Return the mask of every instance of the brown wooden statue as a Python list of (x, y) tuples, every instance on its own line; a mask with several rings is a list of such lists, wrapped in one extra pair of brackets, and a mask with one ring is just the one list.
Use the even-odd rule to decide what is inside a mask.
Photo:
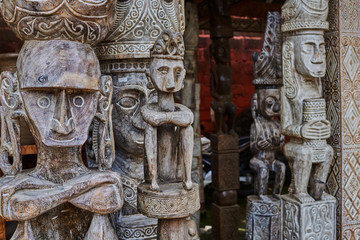
[(211, 106), (215, 113), (216, 127), (216, 131), (218, 134), (225, 133), (234, 133), (233, 129), (236, 115), (236, 107), (232, 101), (232, 93), (231, 89), (232, 85), (232, 72), (230, 56), (230, 50), (229, 40), (233, 35), (230, 16), (229, 7), (226, 0), (216, 0), (209, 3), (211, 18), (211, 34), (212, 44), (210, 47), (210, 55), (211, 71), (210, 88), (211, 94), (214, 99), (212, 102)]
[[(19, 2), (7, 1), (0, 5), (4, 18), (25, 41), (17, 62), (17, 73), (3, 72), (1, 76), (1, 144), (0, 167), (5, 175), (0, 181), (1, 216), (8, 220), (19, 220), (19, 225), (12, 239), (84, 239), (88, 240), (103, 239), (118, 239), (106, 215), (122, 208), (123, 196), (120, 175), (109, 170), (114, 160), (111, 114), (112, 81), (109, 77), (101, 76), (99, 62), (92, 48), (83, 42), (93, 44), (102, 39), (113, 22), (110, 15), (114, 12), (114, 1), (103, 1), (96, 5), (85, 2), (51, 1), (42, 2), (24, 1)], [(38, 153), (37, 165), (34, 169), (22, 171), (21, 160), (19, 122), (19, 118), (24, 118), (35, 139)], [(97, 125), (97, 149), (98, 170), (86, 168), (81, 157), (81, 148), (87, 139), (90, 125), (94, 120)], [(33, 23), (28, 25), (29, 30), (21, 27), (27, 20)], [(12, 155), (11, 162), (8, 155)]]
[(141, 111), (143, 117), (146, 123), (145, 136), (145, 147), (147, 159), (147, 166), (145, 170), (145, 183), (138, 186), (138, 211), (150, 217), (159, 218), (158, 233), (158, 239), (165, 240), (198, 239), (195, 223), (186, 217), (197, 211), (200, 206), (198, 185), (191, 182), (191, 168), (193, 144), (193, 129), (191, 125), (193, 121), (193, 115), (191, 110), (182, 105), (174, 103), (174, 93), (182, 89), (185, 72), (183, 63), (184, 51), (184, 44), (182, 34), (169, 31), (164, 31), (155, 43), (151, 53), (150, 75), (152, 83), (158, 91), (158, 103), (145, 105)]
[(268, 183), (269, 171), (275, 171), (276, 175), (274, 190), (273, 194), (279, 197), (285, 180), (285, 164), (275, 159), (275, 154), (284, 146), (284, 137), (280, 132), (280, 120), (277, 118), (280, 114), (280, 88), (282, 81), (281, 76), (281, 37), (280, 24), (281, 18), (279, 13), (268, 13), (268, 23), (264, 39), (264, 44), (261, 52), (254, 52), (254, 78), (253, 83), (256, 87), (256, 91), (252, 98), (252, 105), (251, 105), (254, 122), (251, 128), (251, 136), (250, 145), (254, 156), (250, 162), (250, 167), (257, 172), (255, 183), (255, 192), (261, 199), (267, 192), (267, 187)]

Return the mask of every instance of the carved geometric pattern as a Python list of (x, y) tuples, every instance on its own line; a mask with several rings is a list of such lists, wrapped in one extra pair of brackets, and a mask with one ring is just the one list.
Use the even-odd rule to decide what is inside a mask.
[(354, 101), (355, 100), (351, 100), (350, 104), (347, 110), (346, 111), (344, 118), (344, 120), (348, 127), (352, 135), (355, 135), (358, 129), (360, 118), (360, 113), (359, 109), (356, 105)]
[(338, 66), (338, 62), (335, 54), (333, 50), (333, 48), (329, 48), (329, 50), (327, 52), (327, 60), (326, 58), (327, 64), (326, 71), (328, 79), (332, 82), (335, 76), (336, 70)]
[(344, 62), (344, 66), (352, 80), (354, 78), (357, 72), (360, 62), (352, 46), (350, 46), (347, 52), (343, 64)]

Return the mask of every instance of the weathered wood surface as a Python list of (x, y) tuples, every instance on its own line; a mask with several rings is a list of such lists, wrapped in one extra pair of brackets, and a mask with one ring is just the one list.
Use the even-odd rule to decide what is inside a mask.
[[(99, 63), (94, 51), (87, 43), (92, 44), (103, 39), (114, 21), (115, 1), (101, 1), (96, 5), (85, 2), (51, 1), (42, 2), (24, 1), (19, 2), (8, 1), (0, 3), (1, 11), (6, 22), (12, 26), (19, 36), (26, 40), (18, 57), (16, 73), (1, 72), (1, 156), (0, 167), (6, 176), (0, 179), (1, 208), (0, 215), (6, 219), (19, 221), (18, 227), (12, 239), (118, 239), (108, 219), (107, 214), (120, 210), (123, 203), (123, 195), (120, 175), (109, 170), (114, 160), (111, 113), (112, 113), (112, 82), (109, 76), (101, 76)], [(21, 171), (20, 119), (24, 119), (34, 137), (38, 153), (37, 163), (34, 169)], [(98, 169), (88, 169), (84, 164), (81, 157), (81, 147), (87, 140), (91, 124), (92, 137), (96, 139), (95, 149)], [(24, 19), (29, 19), (34, 23), (27, 29), (23, 28)], [(13, 161), (8, 161), (11, 154)], [(49, 25), (50, 29), (43, 29)], [(79, 14), (74, 14), (75, 9)]]
[[(283, 44), (283, 86), (281, 96), (281, 125), (283, 134), (290, 136), (290, 141), (284, 146), (284, 153), (289, 162), (292, 176), (292, 180), (289, 190), (289, 195), (282, 196), (283, 202), (283, 221), (284, 227), (283, 236), (285, 240), (294, 238), (303, 239), (309, 238), (318, 239), (335, 239), (335, 205), (336, 201), (334, 197), (325, 192), (325, 184), (334, 154), (333, 148), (326, 143), (331, 133), (330, 123), (326, 118), (326, 105), (323, 96), (323, 88), (321, 78), (325, 76), (326, 66), (326, 56), (324, 36), (324, 32), (329, 26), (327, 19), (329, 7), (327, 0), (322, 0), (317, 2), (294, 0), (287, 0), (282, 8), (282, 31), (287, 39)], [(313, 221), (316, 215), (316, 223)]]
[(179, 91), (182, 87), (185, 76), (183, 61), (185, 49), (182, 34), (169, 31), (164, 31), (155, 43), (151, 51), (150, 74), (151, 81), (158, 93), (158, 104), (146, 104), (141, 111), (143, 117), (146, 123), (145, 136), (146, 165), (145, 174), (145, 183), (138, 185), (138, 210), (147, 216), (159, 218), (158, 231), (158, 239), (165, 240), (198, 239), (196, 224), (186, 218), (200, 208), (198, 185), (193, 183), (191, 179), (191, 169), (193, 153), (193, 129), (191, 125), (193, 121), (193, 115), (190, 109), (174, 102), (174, 93)]

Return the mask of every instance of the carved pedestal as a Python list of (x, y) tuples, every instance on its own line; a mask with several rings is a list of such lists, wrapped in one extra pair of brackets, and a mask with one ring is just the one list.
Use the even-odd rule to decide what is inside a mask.
[(259, 197), (255, 195), (247, 196), (247, 210), (246, 223), (247, 221), (246, 230), (246, 239), (251, 240), (277, 240), (281, 239), (282, 232), (281, 200), (275, 198), (267, 195), (268, 201), (262, 201)]
[(157, 231), (157, 220), (155, 219), (148, 218), (141, 214), (135, 214), (131, 215), (126, 215), (119, 218), (119, 222), (116, 223), (115, 226), (117, 230), (117, 235), (120, 240), (124, 239), (129, 240), (145, 240), (156, 239)]
[(331, 200), (323, 200), (307, 203), (301, 203), (287, 195), (282, 196), (283, 204), (282, 208), (283, 216), (283, 240), (298, 239), (312, 239), (316, 240), (325, 239), (336, 239), (335, 224), (335, 212), (336, 200), (333, 196)]
[(192, 190), (185, 190), (182, 183), (175, 183), (159, 184), (160, 191), (151, 190), (151, 184), (143, 183), (138, 186), (138, 211), (143, 214), (151, 218), (159, 218), (158, 231), (158, 239), (165, 240), (192, 240), (190, 231), (196, 232), (196, 230), (189, 227), (187, 217), (200, 209), (199, 194), (198, 185), (194, 183)]
[(237, 193), (236, 191), (239, 187), (239, 173), (238, 150), (238, 136), (235, 134), (231, 135), (227, 134), (222, 134), (220, 135), (214, 135), (211, 137), (212, 159), (212, 177), (213, 187), (215, 188), (214, 197), (214, 202), (212, 206), (212, 225), (213, 229), (212, 232), (215, 239), (238, 239), (239, 211), (239, 207), (237, 204)]

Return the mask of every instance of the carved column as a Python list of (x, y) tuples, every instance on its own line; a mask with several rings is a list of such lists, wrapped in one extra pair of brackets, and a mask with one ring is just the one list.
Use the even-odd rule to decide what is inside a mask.
[[(123, 204), (121, 180), (119, 174), (109, 170), (114, 160), (111, 115), (112, 82), (108, 76), (101, 76), (99, 62), (91, 46), (102, 40), (114, 23), (115, 7), (113, 0), (106, 0), (93, 4), (83, 1), (10, 1), (0, 1), (1, 13), (8, 24), (25, 42), (19, 54), (16, 73), (6, 71), (1, 73), (1, 156), (0, 167), (5, 176), (0, 179), (0, 194), (1, 204), (0, 215), (7, 220), (20, 222), (12, 239), (78, 239), (93, 240), (97, 239), (108, 240), (117, 239), (115, 232), (110, 224), (107, 214), (120, 210)], [(25, 120), (35, 140), (38, 153), (37, 164), (34, 169), (22, 171), (20, 140), (20, 118)], [(97, 145), (93, 147), (97, 154), (98, 169), (88, 169), (83, 163), (81, 156), (81, 148), (88, 138), (89, 129), (92, 122), (96, 127), (93, 136), (97, 138)], [(8, 161), (11, 154), (13, 161)]]
[[(192, 176), (192, 180), (199, 185), (200, 197), (200, 202), (204, 204), (204, 192), (203, 187), (202, 166), (201, 139), (200, 116), (199, 110), (200, 104), (200, 84), (198, 83), (197, 72), (197, 60), (198, 38), (199, 25), (198, 24), (198, 16), (197, 5), (190, 0), (186, 2), (185, 11), (186, 23), (186, 27), (184, 35), (185, 48), (184, 67), (185, 65), (186, 74), (184, 82), (184, 87), (180, 93), (180, 100), (182, 104), (191, 109), (194, 115), (194, 121), (193, 125), (194, 131), (194, 148), (193, 157)], [(200, 212), (197, 212), (191, 217), (196, 220), (198, 226), (200, 223)]]
[(328, 0), (315, 1), (303, 0), (287, 0), (282, 8), (282, 15), (283, 21), (282, 30), (287, 40), (283, 44), (283, 85), (281, 99), (281, 117), (282, 133), (290, 137), (290, 141), (284, 146), (284, 153), (288, 160), (291, 169), (292, 179), (288, 195), (282, 196), (283, 204), (283, 211), (284, 239), (305, 239), (309, 238), (318, 239), (332, 239), (336, 238), (335, 227), (335, 211), (336, 199), (325, 191), (325, 184), (333, 157), (333, 149), (326, 141), (331, 135), (330, 123), (326, 118), (325, 113), (326, 109), (321, 78), (325, 76), (326, 66), (325, 44), (323, 36), (324, 32), (330, 26), (326, 20), (328, 15)]
[(236, 112), (236, 107), (232, 102), (232, 94), (231, 90), (232, 84), (232, 75), (229, 40), (233, 37), (233, 31), (231, 23), (229, 1), (224, 0), (209, 1), (211, 33), (212, 44), (210, 48), (211, 56), (211, 94), (214, 99), (211, 106), (215, 113), (216, 125), (216, 134), (211, 136), (212, 159), (212, 182), (215, 189), (214, 196), (214, 202), (212, 206), (212, 232), (215, 239), (238, 239), (239, 211), (239, 207), (237, 204), (237, 190), (239, 187), (239, 170), (238, 147), (238, 137), (233, 129)]
[(112, 169), (121, 174), (125, 195), (125, 203), (122, 211), (112, 215), (113, 220), (119, 239), (155, 239), (157, 231), (157, 219), (151, 219), (137, 212), (137, 186), (144, 181), (144, 161), (145, 157), (144, 146), (145, 123), (141, 115), (140, 110), (145, 104), (157, 102), (157, 92), (149, 79), (150, 57), (150, 50), (153, 46), (155, 41), (165, 29), (169, 29), (183, 33), (185, 29), (184, 6), (184, 0), (167, 1), (163, 0), (130, 0), (128, 1), (117, 1), (117, 19), (115, 25), (107, 36), (104, 42), (94, 48), (100, 60), (102, 73), (111, 75), (113, 79), (114, 89), (113, 101), (114, 105), (113, 115), (116, 158)]
[(145, 134), (145, 148), (146, 154), (145, 183), (138, 185), (138, 210), (147, 216), (159, 219), (158, 228), (158, 240), (194, 240), (199, 239), (195, 222), (189, 219), (190, 215), (196, 212), (200, 207), (198, 185), (191, 180), (191, 173), (193, 153), (193, 129), (191, 125), (193, 121), (193, 115), (190, 109), (174, 102), (174, 93), (178, 92), (182, 87), (185, 76), (185, 71), (183, 63), (184, 53), (185, 52), (182, 34), (166, 30), (160, 35), (151, 51), (150, 78), (154, 86), (158, 91), (158, 103), (148, 104), (141, 109), (141, 113), (146, 123)]
[(360, 209), (359, 203), (360, 199), (359, 191), (360, 187), (359, 175), (357, 171), (360, 165), (360, 127), (359, 123), (360, 117), (360, 88), (359, 83), (360, 77), (359, 73), (360, 57), (359, 45), (360, 43), (360, 26), (358, 21), (358, 17), (360, 13), (360, 1), (338, 0), (329, 0), (329, 30), (325, 34), (325, 39), (327, 55), (327, 68), (325, 77), (324, 92), (327, 105), (327, 117), (330, 121), (331, 125), (331, 136), (329, 140), (330, 145), (334, 148), (335, 156), (331, 166), (327, 182), (327, 186), (331, 194), (335, 196), (338, 202), (336, 210), (337, 224), (337, 239), (349, 240), (359, 238), (360, 228), (360, 216), (358, 212)]
[[(285, 138), (281, 135), (279, 115), (280, 115), (280, 88), (282, 84), (281, 63), (281, 45), (282, 41), (281, 28), (281, 17), (279, 12), (269, 12), (267, 18), (267, 26), (265, 31), (264, 42), (261, 52), (253, 52), (254, 66), (254, 78), (253, 83), (256, 87), (256, 91), (252, 98), (252, 104), (251, 106), (254, 122), (251, 127), (250, 147), (254, 155), (250, 162), (250, 167), (256, 172), (255, 185), (255, 191), (256, 195), (251, 195), (247, 197), (246, 239), (281, 239), (282, 231), (281, 201), (280, 196), (283, 186), (285, 178), (285, 164), (275, 158), (277, 152), (281, 151)], [(267, 197), (268, 186), (268, 182), (270, 171), (275, 172), (275, 181), (273, 195)]]

